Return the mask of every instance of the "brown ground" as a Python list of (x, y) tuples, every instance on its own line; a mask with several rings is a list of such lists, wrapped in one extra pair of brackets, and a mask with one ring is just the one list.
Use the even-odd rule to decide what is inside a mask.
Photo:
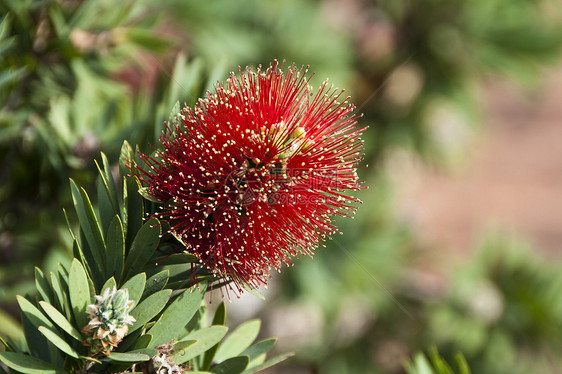
[(562, 253), (562, 66), (545, 73), (543, 81), (533, 91), (525, 90), (512, 83), (494, 81), (485, 84), (483, 92), (483, 126), (474, 147), (470, 151), (464, 166), (453, 174), (435, 171), (426, 166), (416, 165), (404, 180), (404, 188), (397, 200), (402, 202), (401, 211), (411, 220), (416, 231), (427, 246), (440, 252), (466, 255), (471, 252), (488, 229), (501, 229), (531, 243), (536, 250), (548, 256), (561, 257)]

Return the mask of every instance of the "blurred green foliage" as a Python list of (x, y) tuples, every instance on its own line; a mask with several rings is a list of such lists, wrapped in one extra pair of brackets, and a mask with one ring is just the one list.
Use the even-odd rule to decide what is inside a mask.
[[(260, 317), (274, 329), (275, 316), (293, 313), (310, 318), (308, 337), (302, 343), (288, 335), (288, 343), (299, 353), (292, 363), (321, 373), (402, 372), (404, 359), (434, 343), (449, 363), (457, 351), (462, 351), (474, 373), (552, 372), (560, 335), (559, 264), (544, 264), (528, 253), (513, 255), (513, 245), (496, 240), (485, 245), (473, 264), (455, 274), (444, 294), (427, 296), (410, 274), (418, 247), (407, 226), (397, 221), (392, 209), (393, 189), (382, 168), (387, 155), (402, 146), (439, 165), (448, 165), (464, 155), (462, 146), (477, 126), (479, 114), (476, 98), (480, 81), (493, 73), (531, 83), (546, 63), (558, 59), (562, 38), (559, 4), (550, 0), (381, 0), (377, 1), (291, 0), (282, 2), (217, 0), (204, 3), (192, 0), (131, 0), (120, 2), (105, 0), (0, 0), (0, 251), (0, 298), (9, 310), (14, 295), (32, 289), (32, 264), (56, 268), (56, 260), (67, 260), (70, 247), (60, 206), (69, 206), (68, 176), (84, 186), (93, 186), (95, 172), (91, 159), (101, 148), (114, 165), (123, 139), (149, 150), (177, 99), (191, 104), (216, 82), (238, 66), (267, 64), (274, 58), (311, 66), (314, 85), (328, 77), (338, 86), (348, 88), (359, 111), (366, 115), (360, 122), (370, 126), (365, 139), (369, 167), (360, 171), (372, 189), (359, 194), (364, 203), (354, 220), (337, 223), (344, 234), (320, 249), (314, 260), (304, 259), (283, 274), (282, 289)], [(494, 318), (481, 316), (474, 304), (487, 293), (501, 299), (501, 309)]]

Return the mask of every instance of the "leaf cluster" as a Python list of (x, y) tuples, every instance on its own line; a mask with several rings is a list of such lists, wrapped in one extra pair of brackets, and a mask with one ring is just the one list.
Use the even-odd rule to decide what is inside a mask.
[[(135, 155), (126, 141), (121, 149), (120, 172), (122, 179), (122, 193), (118, 192), (107, 158), (102, 153), (102, 162), (98, 167), (98, 208), (94, 208), (86, 191), (71, 180), (71, 190), (79, 224), (79, 235), (71, 229), (74, 245), (74, 259), (68, 268), (59, 264), (57, 271), (46, 275), (39, 268), (35, 269), (36, 298), (18, 296), (25, 338), (20, 342), (11, 340), (3, 341), (7, 351), (0, 353), (0, 360), (14, 371), (24, 373), (44, 373), (122, 372), (126, 370), (153, 370), (159, 365), (153, 358), (157, 357), (172, 365), (180, 365), (184, 373), (190, 370), (214, 373), (252, 373), (276, 364), (290, 356), (286, 354), (266, 360), (266, 354), (275, 343), (275, 339), (268, 339), (255, 343), (261, 324), (259, 320), (247, 321), (227, 335), (225, 308), (223, 303), (216, 310), (211, 327), (205, 324), (206, 308), (203, 302), (207, 285), (216, 280), (208, 271), (198, 265), (195, 256), (176, 250), (174, 239), (162, 234), (164, 224), (155, 219), (144, 219), (147, 202), (139, 195), (140, 183), (135, 176), (126, 176), (130, 163), (134, 165)], [(89, 323), (87, 307), (94, 302), (94, 296), (115, 287), (128, 290), (129, 299), (135, 302), (130, 314), (135, 320), (124, 339), (108, 356), (91, 356), (83, 343), (87, 335), (80, 331)]]

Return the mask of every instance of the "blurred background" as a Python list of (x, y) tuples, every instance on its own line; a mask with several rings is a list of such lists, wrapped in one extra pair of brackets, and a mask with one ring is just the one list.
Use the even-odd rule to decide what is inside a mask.
[(357, 194), (364, 201), (355, 219), (338, 222), (342, 234), (318, 249), (314, 259), (302, 258), (271, 281), (264, 301), (247, 294), (229, 305), (231, 323), (255, 317), (263, 319), (263, 336), (278, 336), (278, 351), (295, 351), (297, 356), (267, 373), (403, 373), (405, 361), (433, 346), (451, 363), (456, 352), (462, 351), (474, 373), (558, 373), (562, 363), (562, 265), (559, 244), (562, 234), (562, 72), (562, 3), (558, 0), (291, 0), (281, 2), (216, 0), (205, 2), (186, 0), (0, 0), (0, 336), (21, 337), (14, 295), (34, 292), (33, 266), (48, 270), (71, 257), (71, 243), (62, 209), (66, 207), (73, 222), (68, 177), (94, 192), (96, 171), (93, 161), (102, 150), (115, 164), (123, 139), (146, 150), (157, 141), (164, 121), (176, 100), (193, 105), (213, 84), (240, 66), (267, 65), (274, 59), (310, 66), (315, 86), (328, 77), (335, 86), (345, 89), (364, 116), (366, 157), (360, 173), (370, 188)]

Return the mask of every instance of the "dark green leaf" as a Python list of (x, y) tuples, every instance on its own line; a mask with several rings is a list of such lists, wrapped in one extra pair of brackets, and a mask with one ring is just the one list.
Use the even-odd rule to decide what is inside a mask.
[(153, 294), (147, 298), (139, 304), (132, 310), (130, 314), (136, 319), (136, 322), (130, 327), (129, 332), (132, 332), (143, 326), (158, 314), (165, 306), (168, 301), (171, 294), (171, 290), (163, 290)]
[(17, 295), (17, 301), (23, 314), (25, 314), (29, 321), (35, 328), (39, 328), (41, 326), (46, 326), (50, 328), (54, 328), (54, 324), (37, 308), (28, 300), (21, 296)]
[(124, 141), (120, 151), (119, 162), (119, 167), (120, 177), (124, 177), (131, 172), (127, 165), (134, 160), (134, 152), (132, 148), (128, 142)]
[(226, 321), (226, 310), (224, 302), (221, 302), (217, 308), (214, 315), (212, 323), (212, 325), (224, 325)]
[(198, 257), (192, 254), (186, 253), (175, 253), (172, 254), (156, 258), (154, 262), (160, 266), (162, 266), (178, 264), (195, 263), (199, 261)]
[(165, 344), (173, 340), (180, 338), (185, 332), (184, 327), (189, 320), (193, 317), (200, 307), (206, 287), (200, 284), (199, 287), (195, 286), (184, 292), (166, 308), (162, 315), (149, 331), (153, 336), (153, 340), (150, 347), (155, 347), (161, 344)]
[(73, 180), (71, 178), (70, 182), (72, 197), (82, 231), (89, 245), (93, 259), (96, 263), (92, 267), (97, 269), (96, 277), (100, 277), (104, 274), (103, 267), (105, 263), (104, 259), (106, 254), (105, 242), (102, 235), (100, 226), (88, 196), (84, 189), (79, 189)]
[(141, 300), (163, 289), (166, 285), (168, 281), (169, 275), (169, 270), (166, 269), (152, 276), (146, 281), (146, 285)]
[(115, 185), (109, 162), (105, 154), (102, 151), (101, 155), (103, 167), (103, 171), (100, 167), (96, 160), (95, 161), (105, 193), (110, 204), (113, 209), (113, 214), (112, 212), (111, 217), (120, 213), (119, 207), (118, 194)]
[(41, 301), (39, 303), (41, 307), (53, 322), (59, 326), (62, 330), (66, 332), (71, 336), (78, 341), (84, 340), (80, 333), (65, 317), (65, 316), (49, 303)]
[(108, 227), (106, 242), (107, 249), (106, 266), (107, 275), (112, 275), (118, 284), (120, 282), (123, 270), (125, 253), (125, 239), (123, 226), (119, 215), (115, 215)]
[[(221, 302), (217, 308), (214, 315), (212, 323), (213, 327), (218, 325), (221, 326), (225, 324), (226, 320), (226, 311), (224, 302)], [(220, 344), (218, 341), (214, 346), (208, 349), (205, 353), (202, 366), (203, 369), (209, 369), (213, 361), (217, 350)]]
[(53, 331), (43, 326), (38, 329), (50, 342), (60, 350), (70, 356), (78, 359), (80, 357), (78, 353), (61, 337)]
[(140, 273), (129, 279), (121, 288), (124, 289), (128, 289), (129, 296), (129, 300), (134, 300), (136, 305), (140, 299), (145, 287), (146, 281), (146, 273)]
[(136, 341), (135, 349), (147, 348), (152, 340), (152, 335), (148, 334), (143, 334), (145, 335), (141, 335)]
[(86, 312), (87, 308), (91, 301), (92, 297), (90, 293), (90, 287), (87, 276), (82, 266), (78, 260), (74, 259), (71, 266), (69, 276), (69, 291), (70, 301), (75, 321), (78, 326), (82, 327), (88, 324), (88, 320)]
[(151, 259), (160, 241), (161, 227), (159, 221), (153, 217), (145, 223), (139, 230), (134, 239), (129, 252), (127, 255), (125, 262), (125, 269), (127, 274), (129, 275), (138, 273), (143, 268), (147, 261)]
[(102, 234), (107, 238), (107, 232), (110, 223), (114, 216), (120, 212), (115, 213), (110, 200), (105, 191), (102, 178), (98, 176), (97, 185), (97, 201), (99, 216), (99, 221), (101, 229)]
[(67, 293), (67, 288), (66, 284), (61, 283), (59, 276), (59, 274), (51, 273), (50, 275), (52, 288), (54, 292), (55, 296), (56, 304), (58, 307), (57, 309), (64, 311), (67, 319), (70, 319), (72, 315), (72, 310), (66, 297)]
[(126, 241), (127, 245), (130, 245), (143, 224), (144, 212), (144, 201), (142, 197), (137, 191), (142, 187), (137, 177), (133, 176), (124, 178), (123, 207), (122, 215), (123, 221), (123, 225), (126, 232)]
[(240, 356), (238, 357), (233, 357), (226, 360), (220, 363), (212, 369), (212, 372), (216, 374), (240, 374), (245, 370), (249, 360), (247, 356)]
[(41, 300), (48, 301), (46, 302), (53, 303), (54, 294), (52, 289), (48, 281), (45, 277), (43, 272), (39, 268), (35, 267), (35, 282), (36, 288)]
[(25, 342), (28, 348), (24, 347), (25, 351), (30, 353), (33, 356), (51, 363), (57, 364), (57, 363), (61, 364), (63, 361), (61, 352), (57, 349), (39, 332), (37, 324), (30, 321), (28, 314), (22, 313), (21, 319), (25, 338)]
[(56, 368), (56, 367), (49, 363), (31, 356), (12, 352), (0, 352), (0, 360), (9, 367), (22, 373), (29, 374), (64, 374), (64, 370)]
[(148, 188), (147, 187), (143, 187), (138, 190), (138, 191), (141, 196), (147, 200), (152, 202), (162, 204), (163, 202), (152, 195), (148, 192)]

